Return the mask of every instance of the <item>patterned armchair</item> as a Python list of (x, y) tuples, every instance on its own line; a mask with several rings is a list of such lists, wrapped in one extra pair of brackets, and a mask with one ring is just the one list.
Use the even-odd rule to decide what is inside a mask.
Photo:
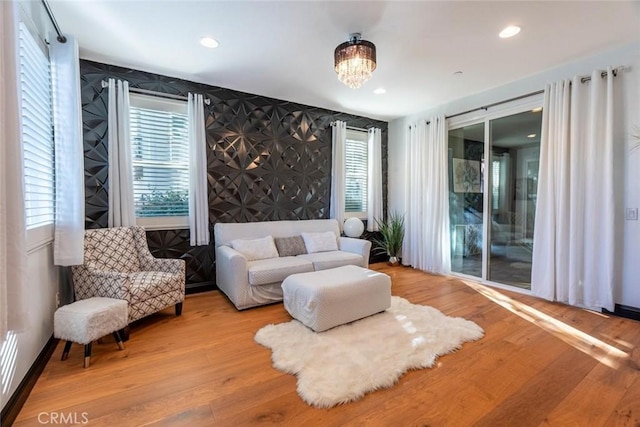
[(71, 267), (76, 301), (93, 297), (106, 297), (127, 300), (129, 308), (129, 323), (175, 304), (176, 315), (181, 315), (185, 292), (185, 261), (177, 259), (162, 259), (153, 257), (148, 248), (144, 227), (116, 227), (112, 228), (86, 230), (84, 241), (84, 265)]

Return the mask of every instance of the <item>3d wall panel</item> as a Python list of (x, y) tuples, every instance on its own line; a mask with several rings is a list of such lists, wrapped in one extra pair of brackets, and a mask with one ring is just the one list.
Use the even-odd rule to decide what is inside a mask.
[[(231, 90), (104, 64), (82, 60), (81, 65), (81, 77), (85, 162), (86, 228), (107, 227), (108, 191), (108, 144), (107, 135), (108, 89), (102, 88), (101, 82), (110, 78), (128, 80), (130, 87), (186, 96), (189, 92), (202, 94), (211, 101), (209, 106), (205, 105), (208, 173), (208, 188), (211, 231), (215, 222), (242, 222), (290, 219), (305, 219), (328, 218), (329, 210), (331, 163), (331, 121), (344, 120), (350, 126), (362, 128), (377, 127), (382, 129), (383, 175), (384, 198), (386, 202), (387, 162), (387, 123), (367, 118)], [(150, 249), (155, 256), (186, 259), (187, 263), (187, 286), (215, 282), (215, 266), (213, 245), (194, 247), (189, 246), (189, 230), (159, 230), (147, 232)]]

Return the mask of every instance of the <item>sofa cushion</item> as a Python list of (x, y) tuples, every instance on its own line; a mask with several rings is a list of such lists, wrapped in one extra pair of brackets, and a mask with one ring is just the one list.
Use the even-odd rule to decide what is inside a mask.
[(280, 257), (294, 256), (307, 253), (304, 241), (302, 236), (294, 236), (290, 237), (273, 238), (278, 251)]
[(274, 258), (279, 256), (278, 252), (274, 243), (273, 237), (269, 235), (263, 238), (247, 240), (239, 239), (233, 240), (231, 243), (233, 248), (247, 258), (248, 261), (267, 259)]
[(314, 220), (294, 220), (253, 222), (237, 223), (227, 223), (217, 222), (214, 227), (214, 234), (215, 246), (231, 246), (231, 241), (238, 239), (252, 239), (264, 237), (268, 235), (275, 237), (287, 237), (299, 235), (303, 232), (318, 232), (333, 231), (337, 238), (340, 234), (338, 223), (335, 219), (316, 219)]
[(322, 252), (303, 255), (300, 255), (296, 257), (313, 263), (314, 271), (322, 270), (339, 267), (347, 265), (355, 265), (362, 266), (364, 260), (362, 256), (353, 253), (341, 251), (331, 251), (327, 252)]
[(172, 273), (153, 271), (144, 271), (146, 272), (131, 273), (129, 277), (131, 281), (131, 302), (144, 301), (172, 291), (176, 289), (176, 282), (180, 280), (180, 276)]
[(301, 235), (304, 240), (306, 249), (309, 254), (320, 252), (333, 251), (338, 251), (337, 237), (334, 233), (329, 231), (330, 232), (310, 233), (301, 233)]
[(251, 261), (247, 263), (248, 273), (248, 280), (250, 285), (256, 286), (280, 282), (291, 274), (314, 271), (314, 267), (311, 261), (303, 259), (299, 257), (282, 257), (270, 259)]

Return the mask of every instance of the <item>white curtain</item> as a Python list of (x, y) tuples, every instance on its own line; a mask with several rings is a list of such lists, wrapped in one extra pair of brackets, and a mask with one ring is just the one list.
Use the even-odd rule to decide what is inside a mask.
[(382, 220), (383, 212), (382, 185), (382, 158), (381, 135), (381, 130), (377, 128), (370, 128), (368, 131), (368, 176), (367, 195), (368, 199), (367, 208), (367, 230), (372, 232), (379, 230), (375, 219)]
[(423, 184), (426, 179), (426, 168), (424, 162), (426, 162), (426, 121), (421, 121), (411, 125), (410, 124), (406, 149), (405, 190), (405, 236), (402, 253), (402, 263), (420, 269), (425, 269), (424, 254), (424, 244), (425, 236), (423, 216)]
[(423, 120), (410, 126), (406, 155), (406, 221), (405, 240), (403, 246), (403, 264), (411, 265), (415, 268), (441, 274), (449, 274), (451, 266), (450, 248), (449, 205), (447, 140), (447, 124), (444, 116), (439, 116), (430, 120), (429, 125)]
[(190, 169), (189, 217), (190, 233), (190, 246), (201, 245), (208, 245), (210, 240), (209, 223), (209, 210), (207, 188), (207, 166), (203, 98), (201, 94), (188, 94), (188, 109), (189, 131)]
[(128, 81), (109, 79), (109, 95), (108, 128), (109, 196), (108, 227), (125, 226), (132, 226), (136, 224), (134, 204), (130, 138), (130, 118), (129, 114), (130, 106)]
[(2, 29), (2, 36), (0, 40), (0, 342), (4, 342), (9, 331), (20, 332), (25, 326), (26, 320), (23, 291), (26, 274), (26, 231), (22, 163), (21, 121), (19, 96), (17, 18), (17, 2), (0, 2), (0, 25)]
[(330, 214), (330, 218), (335, 218), (338, 222), (341, 231), (343, 229), (345, 205), (345, 156), (346, 134), (346, 122), (336, 121), (332, 125), (332, 164), (331, 187)]
[(532, 294), (546, 299), (596, 309), (604, 308), (613, 311), (615, 222), (613, 152), (613, 70), (607, 69), (607, 78), (601, 78), (600, 71), (593, 72), (590, 83), (582, 83), (580, 77), (547, 85), (544, 102), (538, 191), (535, 224), (532, 275)]
[(54, 257), (54, 264), (62, 266), (78, 265), (83, 263), (85, 201), (84, 196), (84, 161), (81, 106), (80, 97), (80, 81), (78, 47), (75, 38), (67, 35), (67, 43), (60, 43), (55, 36), (50, 37), (50, 53), (53, 87), (53, 104), (55, 139), (55, 175), (56, 187)]

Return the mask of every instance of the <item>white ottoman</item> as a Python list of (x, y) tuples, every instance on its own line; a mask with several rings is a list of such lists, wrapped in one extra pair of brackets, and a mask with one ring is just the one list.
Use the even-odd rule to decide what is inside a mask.
[(75, 302), (58, 308), (54, 315), (54, 336), (66, 341), (61, 360), (67, 359), (72, 342), (84, 344), (85, 348), (84, 368), (90, 367), (91, 347), (93, 341), (112, 333), (120, 350), (125, 349), (119, 331), (128, 325), (128, 308), (127, 301), (123, 300), (101, 297), (94, 297)]
[(319, 332), (375, 314), (385, 310), (390, 307), (391, 295), (391, 281), (388, 275), (360, 267), (351, 265), (331, 269), (290, 275), (282, 283), (284, 307), (294, 318), (315, 331)]

